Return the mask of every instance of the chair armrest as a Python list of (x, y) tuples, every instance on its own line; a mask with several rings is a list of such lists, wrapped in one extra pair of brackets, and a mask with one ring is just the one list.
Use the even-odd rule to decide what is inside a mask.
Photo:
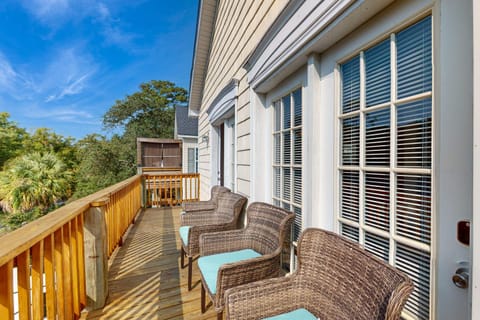
[(222, 265), (218, 272), (216, 293), (215, 298), (216, 302), (215, 306), (222, 306), (224, 303), (224, 297), (225, 291), (236, 286), (270, 278), (278, 277), (280, 270), (280, 251), (270, 254), (265, 255), (255, 258)]
[(203, 256), (226, 252), (235, 251), (243, 249), (249, 248), (247, 241), (246, 234), (243, 228), (240, 230), (233, 230), (222, 232), (209, 233), (205, 233), (200, 236), (200, 255)]
[(299, 292), (299, 287), (294, 276), (263, 280), (238, 286), (227, 290), (225, 296), (226, 318), (229, 320), (253, 320), (260, 319), (288, 312), (302, 307), (298, 304), (299, 299), (295, 299), (295, 297), (300, 297)]
[(181, 226), (191, 226), (198, 225), (215, 224), (224, 223), (226, 219), (218, 220), (222, 218), (212, 213), (211, 211), (197, 211), (193, 212), (182, 213), (180, 216), (180, 222)]
[(183, 203), (183, 208), (185, 212), (190, 213), (188, 212), (205, 211), (212, 211), (216, 208), (215, 204), (209, 201), (201, 201), (197, 202), (189, 202)]

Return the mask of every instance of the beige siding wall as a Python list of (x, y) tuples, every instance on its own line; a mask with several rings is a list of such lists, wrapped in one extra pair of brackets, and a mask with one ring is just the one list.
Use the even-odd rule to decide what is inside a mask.
[[(218, 6), (214, 33), (199, 119), (199, 137), (210, 133), (210, 126), (206, 111), (221, 90), (234, 78), (239, 80), (239, 93), (236, 112), (237, 138), (237, 172), (236, 185), (237, 191), (249, 197), (250, 193), (250, 155), (252, 151), (250, 147), (250, 110), (249, 101), (250, 89), (247, 82), (246, 73), (242, 66), (270, 26), (288, 2), (287, 0), (244, 0), (240, 1), (234, 0), (220, 0)], [(209, 197), (209, 190), (211, 183), (211, 144), (201, 143), (199, 147), (199, 169), (201, 176), (202, 188), (201, 196), (204, 200)]]

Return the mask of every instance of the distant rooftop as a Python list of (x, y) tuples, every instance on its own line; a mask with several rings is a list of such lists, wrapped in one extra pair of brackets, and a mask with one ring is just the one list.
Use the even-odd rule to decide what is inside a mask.
[(188, 107), (181, 106), (177, 106), (175, 110), (176, 114), (175, 119), (176, 123), (177, 133), (180, 136), (198, 136), (198, 117), (188, 117)]

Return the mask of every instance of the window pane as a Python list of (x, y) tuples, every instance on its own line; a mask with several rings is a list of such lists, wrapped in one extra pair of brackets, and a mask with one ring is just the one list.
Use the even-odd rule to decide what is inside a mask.
[(297, 241), (301, 233), (302, 229), (302, 212), (301, 208), (295, 206), (294, 205), (293, 210), (295, 214), (294, 223), (294, 237), (293, 241)]
[(188, 148), (188, 173), (192, 173), (196, 172), (195, 169), (195, 149), (193, 148)]
[(369, 107), (390, 101), (390, 83), (391, 78), (390, 63), (390, 39), (387, 39), (374, 47), (365, 51), (365, 64), (366, 86), (366, 106)]
[(343, 171), (341, 178), (341, 217), (354, 221), (359, 222), (359, 172), (355, 171)]
[(365, 235), (365, 249), (370, 252), (377, 256), (381, 259), (388, 263), (389, 259), (389, 239), (376, 235), (372, 233), (366, 232)]
[(281, 110), (280, 106), (281, 106), (280, 100), (274, 102), (274, 131), (280, 131), (281, 129)]
[(302, 123), (302, 94), (301, 89), (298, 89), (292, 93), (294, 106), (294, 126), (300, 126)]
[(396, 207), (396, 233), (405, 237), (425, 243), (430, 245), (431, 235), (431, 179), (429, 175), (417, 175), (403, 174), (397, 176)]
[(291, 108), (290, 95), (288, 95), (282, 98), (283, 110), (283, 129), (287, 129), (291, 127)]
[(431, 17), (427, 17), (414, 25), (400, 32), (396, 35), (397, 53), (397, 92), (398, 98), (402, 98), (429, 91), (432, 89), (432, 55), (431, 26)]
[(390, 166), (390, 108), (369, 113), (366, 116), (366, 165), (379, 166)]
[(291, 136), (291, 132), (289, 131), (283, 133), (283, 163), (286, 164), (290, 164), (291, 162), (291, 142), (290, 138)]
[(274, 163), (276, 164), (280, 164), (281, 158), (280, 160), (281, 155), (281, 151), (280, 153), (281, 147), (281, 137), (279, 133), (278, 134), (274, 134)]
[(345, 63), (341, 65), (342, 89), (342, 112), (346, 113), (354, 111), (359, 110), (360, 104), (360, 61), (359, 54), (353, 58)]
[(289, 168), (283, 168), (283, 193), (282, 198), (287, 201), (291, 201), (291, 169)]
[(294, 191), (294, 197), (293, 202), (296, 204), (301, 205), (302, 203), (302, 170), (300, 169), (293, 169), (294, 177), (294, 188), (293, 193)]
[(279, 198), (280, 198), (280, 193), (281, 185), (280, 183), (281, 179), (280, 172), (280, 168), (276, 167), (274, 167), (273, 170), (273, 181), (274, 187), (273, 185), (274, 193), (274, 197)]
[(400, 167), (410, 167), (431, 168), (431, 163), (432, 122), (431, 105), (431, 99), (422, 100), (397, 106), (397, 165)]
[(395, 259), (395, 266), (399, 269), (407, 274), (411, 278), (414, 283), (414, 289), (407, 302), (404, 311), (418, 319), (430, 319), (429, 314), (430, 280), (430, 256), (428, 252), (424, 252), (407, 246), (402, 244), (398, 244)]
[(342, 235), (356, 242), (359, 242), (359, 232), (358, 228), (342, 223), (341, 224), (341, 235)]
[(293, 133), (294, 145), (293, 143), (294, 153), (294, 164), (298, 164), (301, 165), (302, 163), (302, 129), (295, 129)]
[(389, 231), (390, 221), (390, 173), (376, 173), (370, 172), (365, 174), (365, 224), (385, 231)]
[(359, 157), (360, 135), (360, 125), (359, 116), (358, 116), (342, 120), (342, 165), (359, 165)]

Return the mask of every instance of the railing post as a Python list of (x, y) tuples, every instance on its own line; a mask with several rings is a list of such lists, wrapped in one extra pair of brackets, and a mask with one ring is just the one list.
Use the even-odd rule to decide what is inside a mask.
[(85, 273), (87, 301), (87, 307), (90, 311), (102, 308), (105, 304), (108, 293), (108, 262), (107, 229), (105, 216), (106, 206), (110, 200), (109, 198), (103, 198), (91, 203), (90, 209), (86, 211), (84, 219), (84, 237), (85, 259)]

